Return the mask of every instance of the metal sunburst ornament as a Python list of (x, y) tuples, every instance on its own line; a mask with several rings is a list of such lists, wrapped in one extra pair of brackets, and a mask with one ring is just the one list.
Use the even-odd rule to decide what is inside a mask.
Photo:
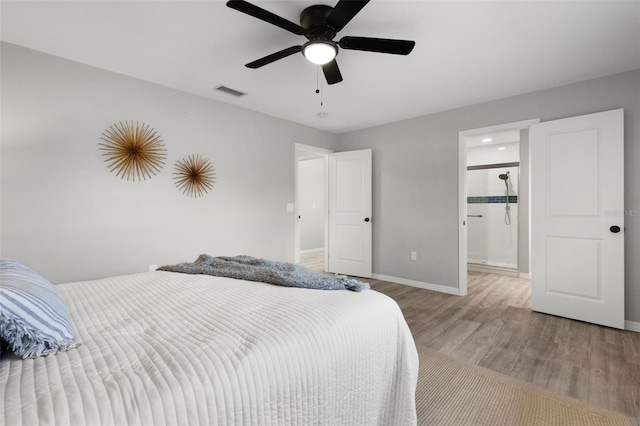
[(193, 197), (200, 197), (204, 195), (213, 188), (215, 181), (215, 170), (207, 158), (196, 154), (181, 159), (176, 162), (174, 176), (175, 184), (178, 190), (182, 191), (186, 195)]
[(100, 150), (104, 151), (103, 155), (110, 171), (114, 172), (123, 179), (135, 181), (150, 178), (161, 170), (167, 157), (165, 148), (162, 140), (155, 130), (145, 123), (131, 122), (125, 121), (111, 124), (103, 133), (100, 139), (105, 142), (100, 142)]

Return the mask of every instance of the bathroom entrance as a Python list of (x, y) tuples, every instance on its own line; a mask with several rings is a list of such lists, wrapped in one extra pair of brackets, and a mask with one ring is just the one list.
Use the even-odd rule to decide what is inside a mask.
[(530, 279), (529, 266), (529, 129), (532, 124), (538, 123), (540, 119), (534, 119), (459, 132), (459, 295), (467, 295), (467, 271), (486, 272)]

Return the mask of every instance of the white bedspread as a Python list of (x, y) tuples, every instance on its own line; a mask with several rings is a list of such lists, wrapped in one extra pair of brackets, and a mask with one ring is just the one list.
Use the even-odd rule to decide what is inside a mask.
[(414, 395), (419, 362), (412, 336), (395, 301), (377, 292), (326, 291), (280, 287), (268, 284), (199, 275), (187, 275), (160, 271), (91, 281), (59, 285), (68, 304), (81, 346), (74, 350), (43, 358), (22, 360), (6, 354), (0, 362), (0, 424), (147, 425), (175, 424), (230, 425), (406, 425), (416, 424)]

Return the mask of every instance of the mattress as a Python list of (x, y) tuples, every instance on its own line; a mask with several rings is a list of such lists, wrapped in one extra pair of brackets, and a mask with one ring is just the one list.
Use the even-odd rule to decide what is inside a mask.
[(371, 289), (363, 292), (311, 290), (217, 277), (160, 271), (59, 285), (74, 322), (80, 347), (56, 355), (24, 360), (6, 353), (0, 363), (0, 425), (72, 424), (77, 425), (151, 425), (174, 424), (229, 425), (405, 425), (416, 424), (415, 395), (418, 367), (416, 347), (399, 307), (392, 299)]

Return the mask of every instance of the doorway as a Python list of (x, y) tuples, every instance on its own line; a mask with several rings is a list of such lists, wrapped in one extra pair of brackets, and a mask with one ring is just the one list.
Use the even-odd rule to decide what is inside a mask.
[(529, 237), (528, 172), (528, 128), (541, 120), (533, 119), (524, 121), (468, 130), (459, 132), (459, 295), (467, 295), (467, 270), (476, 270), (528, 278)]
[(520, 130), (511, 130), (503, 132), (483, 134), (466, 138), (467, 160), (467, 198), (467, 270), (513, 276), (518, 276), (519, 206), (518, 202), (520, 169)]
[[(367, 149), (334, 153), (329, 150), (301, 144), (295, 144), (295, 211), (294, 262), (300, 264), (302, 254), (321, 252), (323, 259), (323, 272), (371, 278), (372, 271), (372, 149)], [(315, 168), (315, 182), (310, 185), (305, 181), (307, 177), (299, 174)], [(313, 199), (302, 193), (313, 186), (319, 189)], [(316, 224), (313, 228), (316, 237), (306, 234), (311, 226), (302, 223), (313, 219)], [(322, 234), (322, 246), (318, 247), (320, 240), (317, 234)], [(317, 164), (310, 160), (320, 160)], [(319, 174), (321, 182), (316, 180)], [(321, 212), (322, 220), (318, 220)], [(331, 209), (332, 216), (328, 217)], [(307, 242), (314, 239), (314, 243)]]
[(294, 260), (296, 264), (300, 263), (302, 255), (311, 255), (319, 261), (318, 269), (326, 270), (327, 266), (328, 222), (328, 156), (332, 151), (317, 147), (296, 143), (295, 148), (295, 235)]

